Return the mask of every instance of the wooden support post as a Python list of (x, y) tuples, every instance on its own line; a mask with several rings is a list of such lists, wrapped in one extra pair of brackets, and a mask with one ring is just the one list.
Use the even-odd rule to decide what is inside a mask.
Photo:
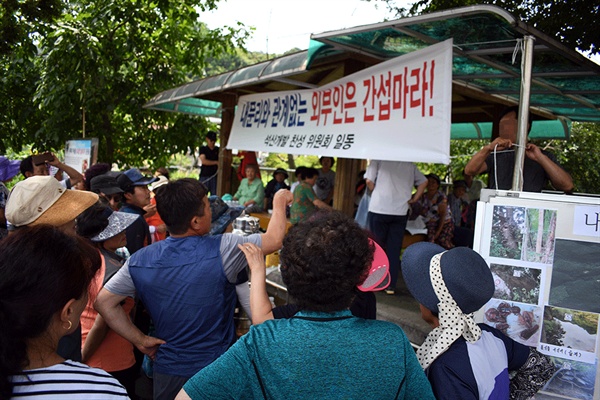
[(221, 120), (220, 141), (219, 140), (220, 148), (217, 180), (217, 192), (219, 196), (221, 196), (227, 193), (231, 193), (232, 165), (232, 155), (231, 150), (226, 149), (230, 135), (231, 129), (233, 124), (234, 112), (234, 108), (237, 102), (235, 98), (231, 97), (226, 99), (222, 104), (223, 108)]
[(354, 210), (355, 186), (358, 180), (358, 173), (362, 170), (366, 169), (366, 160), (341, 158), (337, 158), (336, 163), (336, 175), (333, 199), (333, 207), (350, 216), (353, 216)]

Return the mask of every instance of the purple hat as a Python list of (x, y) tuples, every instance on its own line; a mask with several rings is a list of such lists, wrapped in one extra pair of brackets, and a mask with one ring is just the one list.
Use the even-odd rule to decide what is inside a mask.
[(11, 179), (19, 173), (20, 169), (20, 165), (21, 161), (17, 160), (10, 160), (4, 156), (0, 156), (0, 181), (6, 181)]

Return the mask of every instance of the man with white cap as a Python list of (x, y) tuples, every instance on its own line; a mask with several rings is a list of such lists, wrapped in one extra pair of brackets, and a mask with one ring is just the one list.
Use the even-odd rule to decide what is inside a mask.
[(3, 184), (13, 179), (19, 172), (20, 161), (16, 160), (10, 160), (4, 156), (0, 156), (0, 239), (7, 234), (6, 220), (5, 213), (6, 203), (9, 193), (9, 189)]
[[(402, 273), (409, 291), (420, 304), (422, 318), (434, 328), (417, 352), (417, 357), (429, 380), (437, 399), (508, 399), (510, 394), (512, 398), (526, 399), (534, 395), (554, 373), (554, 368), (547, 358), (534, 349), (516, 342), (498, 330), (485, 324), (476, 324), (473, 319), (473, 313), (481, 308), (492, 298), (495, 288), (492, 274), (485, 260), (476, 252), (466, 247), (456, 247), (447, 251), (435, 243), (421, 242), (409, 246), (403, 254)], [(509, 379), (509, 371), (515, 371), (516, 375)]]
[(123, 206), (119, 211), (140, 215), (139, 221), (135, 221), (127, 230), (127, 248), (131, 254), (144, 247), (152, 243), (151, 236), (154, 232), (150, 230), (149, 226), (143, 217), (146, 212), (143, 208), (150, 204), (150, 191), (148, 186), (159, 179), (155, 177), (144, 177), (138, 169), (133, 168), (124, 172), (117, 177), (117, 182), (123, 191)]
[(41, 224), (48, 224), (72, 232), (74, 231), (76, 217), (82, 212), (98, 201), (98, 195), (90, 192), (69, 190), (63, 187), (53, 176), (33, 176), (16, 184), (9, 195), (6, 208), (6, 217), (15, 228)]
[[(98, 201), (98, 195), (90, 192), (70, 190), (63, 187), (53, 176), (45, 176), (34, 176), (17, 183), (13, 188), (8, 198), (6, 209), (6, 216), (15, 229), (24, 226), (30, 226), (42, 224), (47, 224), (57, 227), (65, 232), (75, 234), (75, 218)], [(58, 354), (67, 359), (81, 361), (81, 328), (79, 327), (75, 332), (62, 338), (59, 342)]]

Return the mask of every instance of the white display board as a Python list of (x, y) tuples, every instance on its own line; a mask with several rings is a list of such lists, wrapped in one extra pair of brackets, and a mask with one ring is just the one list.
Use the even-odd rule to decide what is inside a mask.
[(64, 163), (75, 169), (77, 171), (83, 174), (90, 166), (96, 163), (98, 150), (98, 138), (91, 138), (87, 139), (75, 139), (67, 141), (65, 147)]
[(599, 350), (600, 288), (600, 198), (505, 191), (483, 190), (481, 200), (477, 206), (474, 249), (486, 259), (494, 276), (495, 284), (494, 297), (476, 315), (477, 322), (483, 322), (501, 330), (515, 341), (534, 347), (551, 358), (558, 370), (535, 398), (540, 399), (600, 399), (600, 375), (598, 369)]

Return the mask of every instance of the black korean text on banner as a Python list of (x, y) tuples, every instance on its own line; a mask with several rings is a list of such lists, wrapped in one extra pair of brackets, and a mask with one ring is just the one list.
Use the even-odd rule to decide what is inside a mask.
[(384, 62), (316, 89), (250, 95), (241, 97), (237, 108), (228, 148), (299, 154), (329, 155), (350, 158), (373, 158), (393, 160), (449, 163), (450, 134), (452, 42), (451, 40)]

